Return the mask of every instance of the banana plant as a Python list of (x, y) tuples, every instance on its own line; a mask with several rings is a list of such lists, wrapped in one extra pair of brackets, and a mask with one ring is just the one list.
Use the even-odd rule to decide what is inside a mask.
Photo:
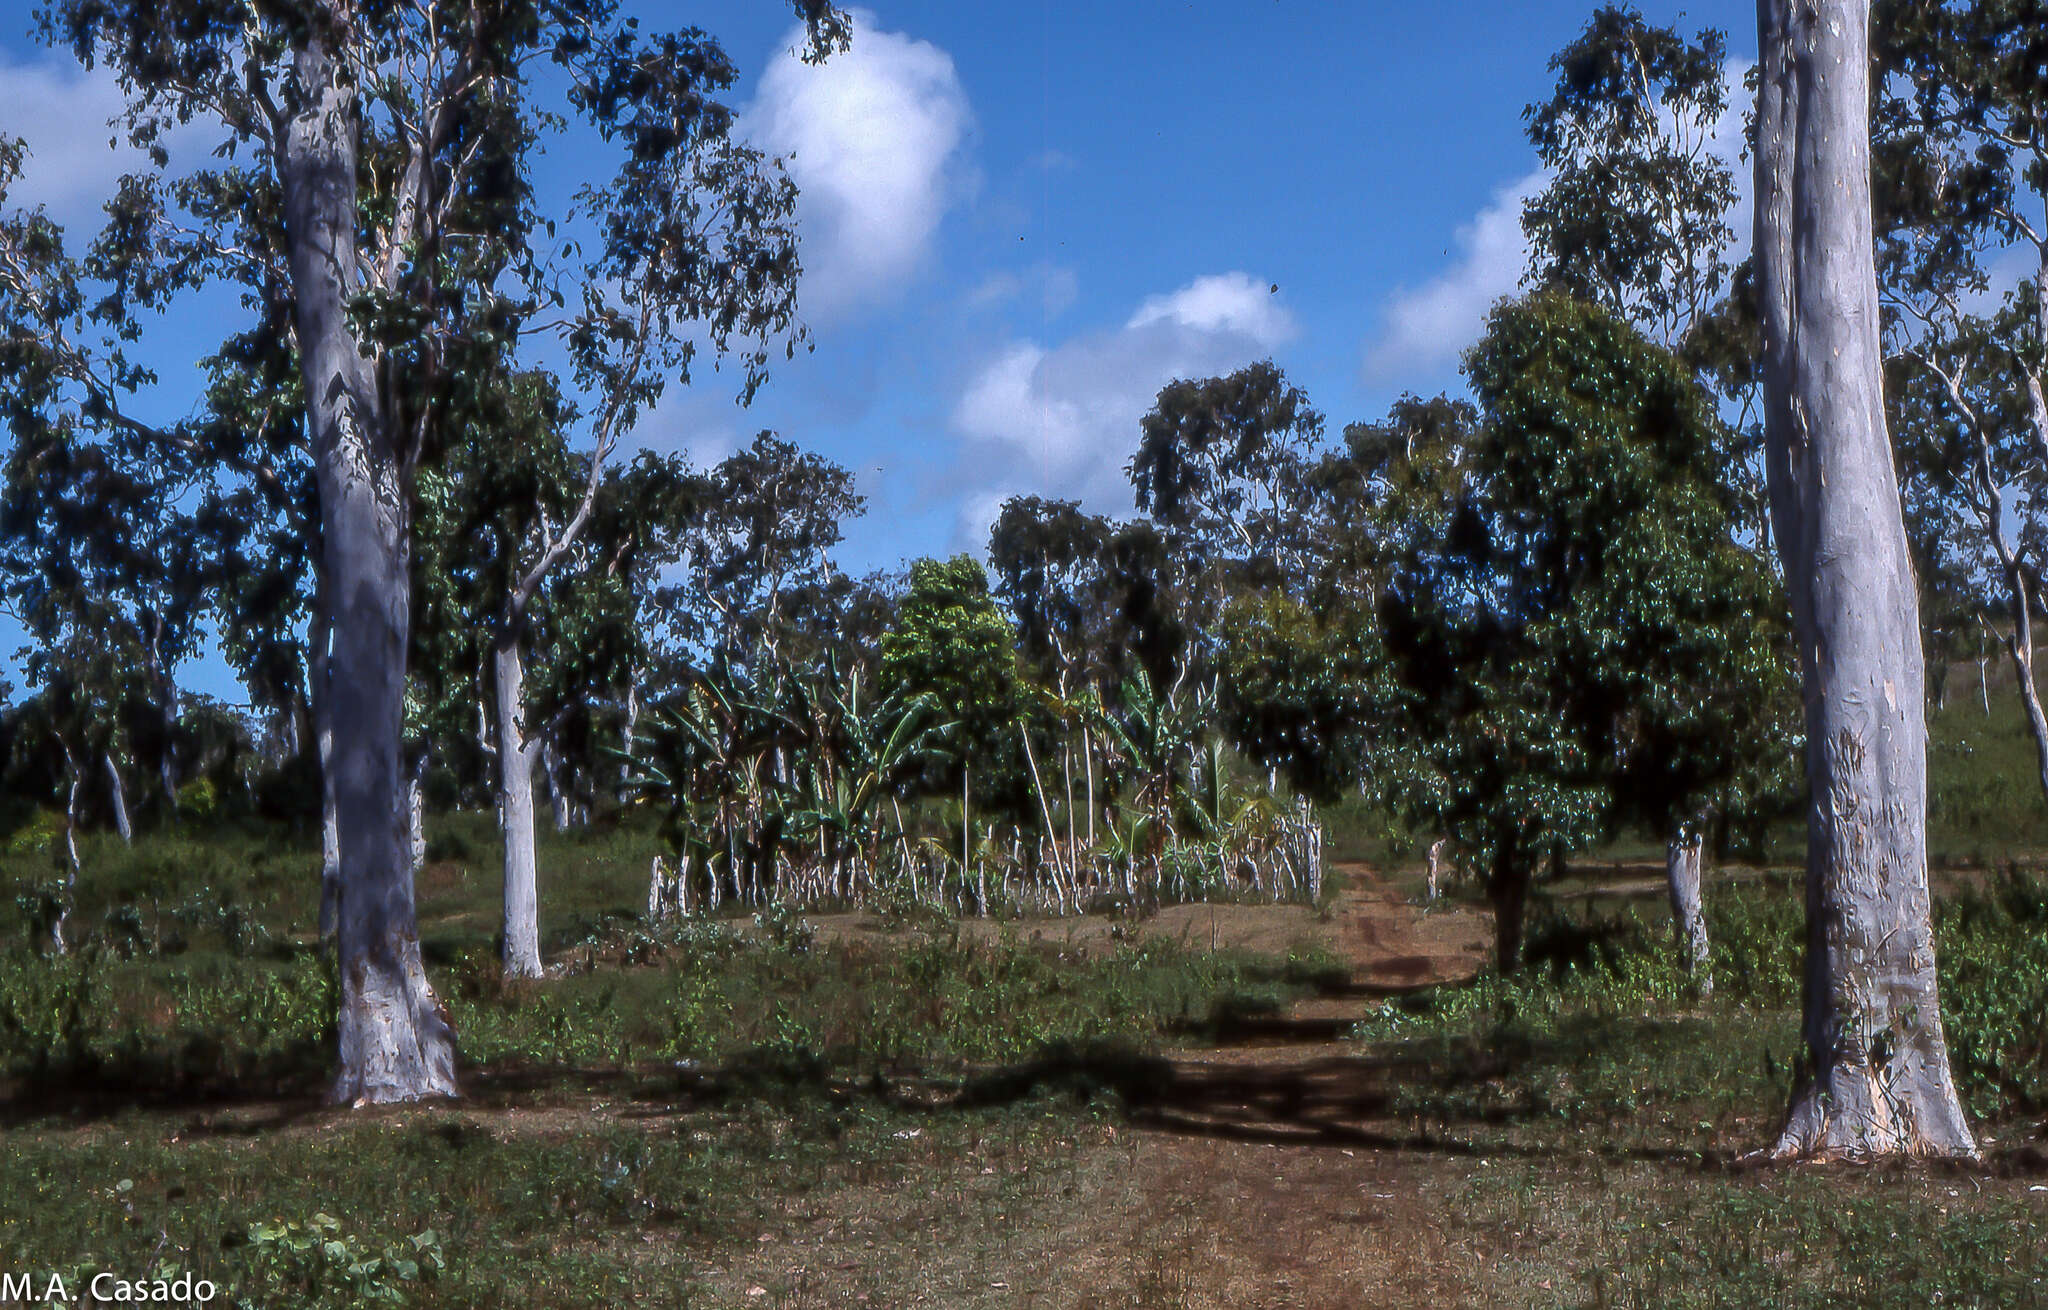
[(1133, 805), (1153, 820), (1155, 842), (1169, 829), (1176, 801), (1189, 781), (1205, 726), (1214, 719), (1214, 693), (1200, 688), (1183, 694), (1177, 685), (1160, 694), (1142, 669), (1135, 669), (1124, 682), (1117, 707), (1100, 710), (1096, 721), (1110, 766), (1122, 772), (1133, 785)]
[(700, 673), (676, 696), (644, 713), (630, 752), (614, 752), (629, 770), (631, 791), (665, 805), (669, 832), (682, 858), (696, 858), (712, 876), (715, 899), (719, 882), (716, 864), (721, 855), (736, 881), (743, 848), (756, 850), (778, 827), (780, 790), (768, 759), (803, 738), (802, 726), (787, 713), (774, 686), (758, 690)]
[(791, 833), (820, 842), (822, 856), (837, 870), (848, 849), (864, 852), (869, 868), (877, 867), (885, 840), (903, 841), (904, 833), (886, 834), (880, 806), (910, 776), (939, 753), (939, 743), (954, 725), (937, 721), (937, 702), (928, 693), (906, 696), (896, 692), (863, 702), (859, 670), (852, 672), (843, 694), (836, 673), (829, 671), (801, 690), (801, 710), (794, 716), (813, 726), (813, 738), (807, 744), (805, 769), (800, 770), (802, 793), (790, 816)]

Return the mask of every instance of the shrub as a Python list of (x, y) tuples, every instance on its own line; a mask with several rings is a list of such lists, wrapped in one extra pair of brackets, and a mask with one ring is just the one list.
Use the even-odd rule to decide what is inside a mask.
[(237, 1302), (238, 1310), (297, 1310), (304, 1308), (404, 1304), (407, 1286), (430, 1280), (446, 1266), (438, 1235), (431, 1229), (400, 1239), (375, 1244), (347, 1234), (335, 1217), (318, 1212), (308, 1222), (256, 1223), (247, 1229), (246, 1265)]

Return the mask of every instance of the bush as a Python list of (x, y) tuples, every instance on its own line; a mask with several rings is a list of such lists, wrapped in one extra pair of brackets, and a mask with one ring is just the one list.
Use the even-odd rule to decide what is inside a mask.
[(235, 1305), (241, 1310), (297, 1310), (304, 1308), (404, 1304), (407, 1286), (430, 1280), (446, 1266), (439, 1238), (432, 1229), (401, 1239), (373, 1244), (346, 1233), (335, 1217), (317, 1212), (308, 1222), (256, 1223), (247, 1229), (246, 1269)]

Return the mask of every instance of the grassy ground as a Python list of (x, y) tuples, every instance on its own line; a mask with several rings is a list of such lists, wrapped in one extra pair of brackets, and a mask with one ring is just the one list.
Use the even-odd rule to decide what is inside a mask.
[[(1327, 922), (1302, 908), (1090, 927), (859, 921), (644, 929), (635, 915), (655, 837), (634, 825), (543, 839), (545, 933), (565, 977), (507, 987), (492, 967), (496, 906), (492, 833), (481, 816), (443, 816), (421, 885), (423, 941), (464, 1043), (463, 1102), (361, 1113), (323, 1107), (333, 981), (306, 939), (315, 857), (305, 836), (232, 825), (89, 842), (74, 929), (99, 947), (68, 963), (37, 958), (0, 904), (0, 1273), (190, 1271), (251, 1306), (936, 1306), (2006, 1306), (2048, 1304), (2048, 1153), (2038, 1138), (2048, 1091), (2048, 887), (2005, 863), (2048, 847), (2024, 733), (1960, 695), (1933, 723), (1942, 988), (1957, 1075), (1987, 1153), (1981, 1165), (1778, 1168), (1746, 1158), (1771, 1140), (1797, 1057), (1798, 897), (1784, 869), (1751, 869), (1708, 890), (1719, 989), (1703, 1003), (1672, 964), (1657, 885), (1628, 867), (1590, 867), (1547, 902), (1524, 977), (1471, 979), (1470, 944), (1486, 936), (1474, 901), (1417, 906), (1413, 877), (1354, 872)], [(27, 887), (49, 873), (45, 849), (0, 850), (0, 882)], [(1607, 859), (1656, 858), (1644, 842)]]

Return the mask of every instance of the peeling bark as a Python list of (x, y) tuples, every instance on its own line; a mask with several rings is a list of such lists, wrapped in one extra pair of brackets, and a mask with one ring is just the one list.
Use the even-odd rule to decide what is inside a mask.
[(1713, 992), (1710, 945), (1704, 918), (1702, 900), (1702, 874), (1703, 832), (1695, 825), (1685, 825), (1667, 843), (1667, 883), (1674, 919), (1674, 928), (1681, 952), (1681, 961), (1693, 980), (1696, 991), (1704, 998)]
[(294, 54), (295, 101), (278, 156), (295, 316), (319, 497), (324, 574), (330, 586), (332, 739), (331, 758), (339, 847), (339, 1071), (331, 1094), (337, 1102), (363, 1104), (454, 1094), (454, 1032), (423, 971), (404, 835), (403, 700), (410, 617), (409, 518), (399, 458), (370, 361), (357, 347), (348, 310), (362, 276), (356, 248), (358, 116), (352, 74), (329, 45), (348, 20), (334, 13), (332, 23), (309, 23)]
[(1970, 1156), (1976, 1150), (1952, 1083), (1937, 993), (1925, 850), (1925, 701), (1917, 597), (1884, 415), (1869, 181), (1868, 0), (1758, 0), (1761, 60), (1756, 141), (1756, 255), (1764, 340), (1765, 414), (1772, 519), (1795, 621), (1804, 686), (1809, 784), (1804, 1061), (1783, 1130), (1771, 1153), (1779, 1157)]

